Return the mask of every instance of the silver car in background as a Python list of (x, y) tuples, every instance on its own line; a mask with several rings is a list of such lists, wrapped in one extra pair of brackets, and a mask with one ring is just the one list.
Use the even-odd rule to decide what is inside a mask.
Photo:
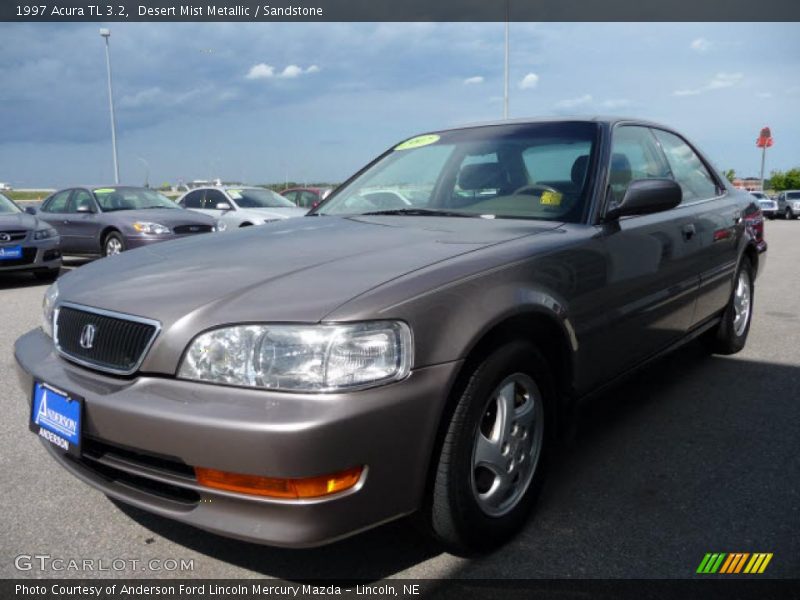
[(774, 220), (779, 214), (778, 205), (776, 201), (763, 192), (757, 191), (751, 191), (750, 194), (756, 199), (764, 217), (770, 220)]
[(28, 214), (6, 196), (0, 193), (0, 274), (12, 271), (30, 271), (39, 279), (52, 280), (58, 276), (61, 266), (60, 237), (56, 230), (33, 215)]
[(265, 188), (250, 186), (215, 186), (195, 189), (184, 195), (177, 203), (181, 206), (214, 217), (226, 225), (228, 229), (262, 224), (306, 215), (307, 210), (299, 207), (284, 197)]
[(778, 214), (781, 214), (786, 220), (792, 220), (800, 216), (800, 190), (787, 190), (779, 194), (777, 202), (777, 206)]

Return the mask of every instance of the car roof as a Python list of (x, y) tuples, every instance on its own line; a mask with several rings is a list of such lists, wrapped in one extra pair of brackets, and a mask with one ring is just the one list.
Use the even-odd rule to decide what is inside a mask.
[(486, 121), (469, 123), (446, 129), (436, 130), (439, 132), (454, 131), (482, 127), (487, 127), (509, 125), (549, 123), (588, 122), (600, 123), (612, 126), (618, 123), (631, 123), (640, 125), (657, 127), (662, 129), (671, 130), (672, 128), (663, 124), (634, 117), (596, 115), (591, 116), (583, 115), (578, 115), (574, 116), (566, 116), (534, 117)]

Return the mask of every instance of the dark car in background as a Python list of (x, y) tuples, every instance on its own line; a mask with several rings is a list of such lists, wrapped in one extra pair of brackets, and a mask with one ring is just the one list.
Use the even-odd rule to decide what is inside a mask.
[(332, 188), (306, 187), (287, 188), (279, 193), (286, 198), (301, 208), (313, 208), (317, 206), (332, 192)]
[(184, 209), (157, 191), (146, 188), (126, 186), (108, 186), (104, 187), (80, 187), (63, 189), (49, 196), (37, 211), (37, 216), (57, 230), (61, 237), (61, 249), (64, 254), (93, 255), (109, 256), (131, 249), (186, 236), (217, 231), (217, 221), (213, 218)]
[[(32, 405), (30, 425), (59, 465), (109, 496), (148, 511), (224, 535), (282, 546), (316, 546), (418, 511), (422, 523), (450, 548), (463, 553), (504, 542), (522, 527), (542, 485), (558, 429), (576, 405), (641, 366), (692, 339), (701, 338), (710, 352), (733, 354), (744, 348), (751, 322), (756, 276), (764, 268), (766, 243), (755, 238), (762, 219), (754, 198), (735, 189), (685, 137), (659, 124), (631, 120), (578, 118), (569, 120), (511, 121), (428, 133), (393, 146), (307, 216), (239, 230), (232, 234), (173, 242), (169, 252), (148, 249), (88, 265), (63, 276), (46, 293), (42, 326), (17, 339), (15, 350), (20, 385)], [(51, 413), (71, 426), (61, 431), (51, 425)]]
[(60, 237), (55, 229), (35, 216), (28, 214), (6, 196), (0, 193), (0, 274), (13, 271), (30, 271), (39, 279), (55, 279), (59, 273), (61, 266)]

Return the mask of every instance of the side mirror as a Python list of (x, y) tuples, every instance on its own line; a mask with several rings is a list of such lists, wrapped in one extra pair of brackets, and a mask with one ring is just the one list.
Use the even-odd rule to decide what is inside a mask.
[(226, 202), (218, 202), (216, 205), (216, 210), (227, 211), (233, 210), (232, 209), (232, 207), (230, 203)]
[(24, 211), (28, 214), (32, 215), (36, 215), (37, 214), (37, 210), (35, 207), (31, 206), (25, 206)]
[(89, 213), (93, 213), (95, 212), (93, 208), (89, 205), (81, 205), (76, 208), (76, 212), (79, 213), (85, 214)]
[(626, 215), (645, 215), (669, 210), (679, 205), (682, 200), (682, 190), (679, 184), (670, 179), (643, 179), (631, 181), (622, 200), (606, 212), (606, 220), (610, 221)]

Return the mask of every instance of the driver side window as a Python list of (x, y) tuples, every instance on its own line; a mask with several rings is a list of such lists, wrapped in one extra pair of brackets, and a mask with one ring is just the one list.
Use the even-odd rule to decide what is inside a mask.
[(609, 172), (609, 183), (615, 202), (620, 202), (631, 182), (635, 180), (671, 177), (669, 167), (658, 147), (654, 136), (650, 129), (639, 126), (623, 126), (615, 128)]

